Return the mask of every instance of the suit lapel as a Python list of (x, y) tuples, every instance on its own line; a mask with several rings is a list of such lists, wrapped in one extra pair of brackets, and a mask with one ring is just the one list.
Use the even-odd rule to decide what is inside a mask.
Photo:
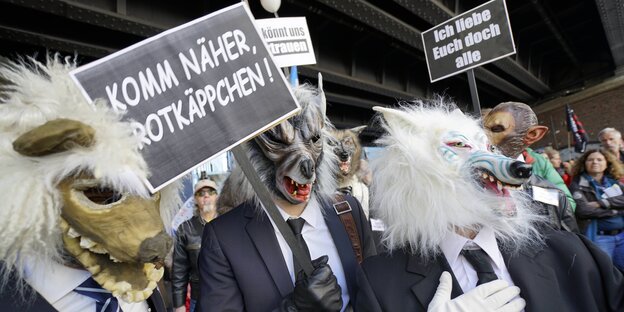
[(151, 311), (159, 312), (163, 312), (167, 311), (166, 307), (161, 294), (158, 289), (157, 287), (153, 292), (151, 296), (147, 299), (148, 306), (153, 310)]
[(537, 261), (536, 256), (543, 250), (528, 250), (516, 254), (512, 256), (504, 253), (503, 256), (505, 260), (508, 271), (515, 285), (521, 289), (520, 296), (526, 301), (527, 305), (524, 311), (554, 311), (560, 309), (558, 308), (564, 305), (557, 300), (562, 297), (558, 294), (559, 290), (555, 272), (549, 265), (548, 261)]
[(355, 298), (356, 280), (356, 270), (358, 265), (355, 256), (352, 245), (345, 228), (342, 222), (336, 212), (331, 205), (324, 203), (323, 208), (325, 210), (324, 216), (326, 224), (329, 230), (339, 254), (348, 287), (350, 298)]
[(249, 218), (246, 230), (251, 240), (255, 246), (271, 276), (282, 297), (286, 296), (292, 292), (294, 288), (286, 263), (284, 261), (280, 247), (274, 232), (274, 229), (267, 215), (263, 211), (260, 216), (251, 205), (245, 205), (247, 210), (245, 216)]
[(451, 297), (454, 298), (463, 294), (463, 292), (448, 263), (443, 255), (438, 255), (435, 259), (427, 261), (417, 256), (409, 256), (406, 271), (417, 275), (416, 282), (411, 288), (411, 290), (421, 304), (424, 310), (426, 310), (436, 292), (442, 272), (447, 271), (452, 275), (453, 283), (453, 287)]

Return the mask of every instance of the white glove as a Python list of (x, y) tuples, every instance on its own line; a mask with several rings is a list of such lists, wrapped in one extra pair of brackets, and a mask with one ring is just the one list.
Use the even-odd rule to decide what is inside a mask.
[(428, 312), (512, 312), (518, 312), (523, 310), (526, 304), (525, 300), (521, 298), (512, 299), (520, 293), (520, 289), (515, 286), (509, 286), (508, 282), (501, 280), (497, 280), (480, 285), (472, 290), (452, 300), (451, 301), (452, 284), (453, 284), (451, 275), (447, 272), (443, 272), (440, 278), (440, 283), (434, 296), (428, 307)]

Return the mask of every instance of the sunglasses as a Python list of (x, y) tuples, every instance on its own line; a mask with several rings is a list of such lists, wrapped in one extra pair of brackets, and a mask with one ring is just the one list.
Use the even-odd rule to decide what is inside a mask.
[(208, 189), (206, 190), (201, 190), (199, 191), (195, 194), (196, 196), (215, 195), (217, 194), (217, 191), (213, 189)]

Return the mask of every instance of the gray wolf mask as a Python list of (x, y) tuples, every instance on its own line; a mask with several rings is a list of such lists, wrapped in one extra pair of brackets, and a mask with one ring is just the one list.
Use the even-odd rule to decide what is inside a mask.
[[(305, 84), (295, 88), (293, 92), (301, 107), (301, 112), (260, 135), (244, 145), (248, 155), (264, 184), (270, 191), (275, 198), (280, 198), (294, 204), (298, 204), (330, 194), (335, 190), (334, 174), (332, 169), (333, 153), (324, 153), (327, 144), (328, 132), (333, 126), (325, 117), (326, 105), (325, 95), (322, 89), (322, 78), (319, 73), (319, 85), (318, 89)], [(235, 168), (224, 184), (222, 192), (217, 205), (220, 214), (246, 201), (255, 199), (255, 194), (251, 186), (240, 169)]]
[(339, 173), (338, 177), (340, 186), (343, 182), (348, 181), (357, 173), (360, 168), (360, 161), (362, 150), (362, 146), (358, 136), (367, 126), (360, 126), (355, 128), (340, 130), (337, 129), (331, 132), (332, 137), (330, 140), (330, 145), (333, 146), (333, 151), (338, 159), (338, 163)]

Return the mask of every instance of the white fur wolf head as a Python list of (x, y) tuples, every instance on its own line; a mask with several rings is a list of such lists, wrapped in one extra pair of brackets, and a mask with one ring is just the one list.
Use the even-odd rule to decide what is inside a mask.
[(530, 177), (530, 166), (491, 152), (484, 132), (476, 121), (460, 112), (453, 103), (444, 103), (443, 99), (430, 103), (416, 102), (413, 106), (400, 109), (374, 108), (383, 114), (383, 125), (388, 134), (377, 141), (385, 148), (379, 157), (373, 160), (372, 208), (387, 226), (383, 239), (388, 249), (406, 248), (413, 253), (427, 257), (437, 254), (439, 242), (451, 231), (462, 230), (478, 231), (482, 226), (492, 227), (503, 248), (514, 248), (535, 241), (537, 233), (532, 224), (539, 218), (531, 210), (528, 202), (516, 188)]
[(0, 65), (0, 77), (6, 84), (2, 86), (0, 110), (0, 206), (0, 259), (5, 263), (0, 282), (5, 282), (11, 269), (22, 275), (27, 263), (48, 264), (52, 262), (78, 264), (90, 271), (96, 281), (116, 295), (128, 301), (141, 301), (150, 295), (163, 273), (163, 268), (156, 269), (154, 263), (163, 260), (171, 244), (171, 239), (165, 232), (173, 213), (180, 206), (178, 182), (151, 196), (142, 182), (148, 177), (148, 169), (138, 149), (139, 140), (133, 135), (131, 124), (123, 121), (102, 100), (89, 105), (68, 74), (75, 67), (73, 63), (53, 58), (43, 64), (33, 60), (19, 63), (10, 62)]
[[(260, 135), (253, 140), (245, 144), (247, 153), (265, 185), (275, 198), (283, 199), (293, 204), (297, 204), (328, 196), (335, 191), (335, 157), (333, 153), (324, 151), (328, 150), (327, 144), (328, 133), (333, 127), (325, 115), (326, 106), (325, 97), (322, 87), (322, 78), (319, 73), (319, 87), (315, 88), (306, 84), (296, 87), (293, 92), (301, 107), (301, 112)], [(217, 205), (220, 212), (233, 208), (246, 201), (255, 199), (255, 193), (241, 170), (237, 167), (230, 175), (225, 183)]]

